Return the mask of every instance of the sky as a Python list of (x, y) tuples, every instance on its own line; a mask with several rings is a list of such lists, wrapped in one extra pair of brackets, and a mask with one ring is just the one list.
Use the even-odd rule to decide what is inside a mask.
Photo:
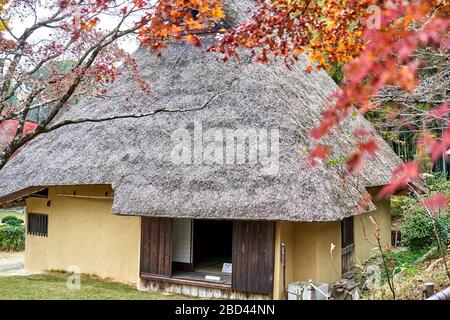
[[(31, 14), (25, 14), (21, 17), (15, 17), (10, 21), (9, 26), (15, 36), (20, 36), (24, 32), (26, 28), (32, 26), (34, 22), (35, 17)], [(114, 17), (110, 15), (103, 14), (99, 16), (100, 21), (98, 27), (104, 30), (110, 30), (116, 26), (119, 17)], [(138, 48), (139, 42), (133, 37), (127, 38), (129, 39), (124, 39), (118, 43), (122, 49), (129, 53), (134, 52)], [(36, 31), (30, 40), (31, 42), (49, 39), (52, 31), (50, 28), (41, 28)], [(49, 16), (52, 13), (48, 9), (41, 7), (37, 9), (38, 20), (41, 20)], [(5, 35), (10, 38), (12, 36)]]

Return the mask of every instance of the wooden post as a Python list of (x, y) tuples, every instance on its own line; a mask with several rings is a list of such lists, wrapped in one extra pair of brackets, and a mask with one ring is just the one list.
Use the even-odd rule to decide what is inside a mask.
[(285, 301), (287, 297), (286, 292), (286, 258), (285, 245), (286, 244), (282, 243), (280, 245), (280, 254), (281, 262), (283, 277), (283, 298)]
[(435, 287), (433, 282), (428, 282), (423, 285), (423, 293), (426, 299), (427, 298), (428, 298), (435, 294)]
[(315, 289), (312, 284), (313, 284), (313, 282), (310, 278), (310, 280), (308, 280), (308, 296), (309, 300), (315, 300)]

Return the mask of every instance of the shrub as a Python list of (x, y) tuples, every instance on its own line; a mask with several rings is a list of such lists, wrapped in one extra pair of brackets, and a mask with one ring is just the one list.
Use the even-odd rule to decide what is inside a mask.
[(405, 214), (410, 208), (416, 204), (417, 204), (417, 200), (411, 197), (405, 196), (393, 196), (391, 199), (391, 212), (393, 217), (396, 218), (403, 218)]
[(11, 216), (6, 216), (0, 221), (4, 224), (7, 224), (13, 226), (17, 226), (23, 224), (23, 220), (18, 218), (15, 216), (9, 215)]
[(23, 225), (23, 220), (18, 219), (16, 220), (9, 220), (5, 223), (8, 225), (13, 226), (19, 226)]
[(23, 250), (25, 246), (25, 227), (22, 225), (12, 226), (14, 225), (5, 224), (7, 225), (0, 226), (0, 250), (12, 251), (16, 251)]
[(446, 194), (450, 194), (450, 186), (449, 182), (447, 178), (444, 174), (435, 173), (434, 175), (429, 175), (424, 178), (424, 181), (426, 186), (430, 192), (436, 191), (441, 192)]
[[(411, 212), (418, 210), (417, 207), (422, 205), (414, 196), (410, 194), (405, 196), (393, 196), (391, 199), (391, 210), (393, 218), (403, 218)], [(445, 176), (441, 174), (428, 174), (423, 177), (424, 185), (428, 191), (427, 195), (421, 195), (425, 198), (428, 198), (437, 192), (450, 196), (450, 184)]]
[[(407, 214), (401, 227), (403, 240), (402, 241), (404, 245), (413, 250), (428, 247), (436, 243), (432, 218), (427, 213), (423, 208), (417, 208), (416, 210), (412, 210)], [(446, 216), (441, 215), (436, 219), (438, 230), (440, 237), (444, 242), (443, 244), (446, 245), (447, 240), (450, 227), (450, 219), (448, 215)]]

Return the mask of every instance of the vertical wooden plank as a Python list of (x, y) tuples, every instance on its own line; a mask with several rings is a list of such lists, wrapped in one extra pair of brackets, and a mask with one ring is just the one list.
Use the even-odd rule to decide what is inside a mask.
[(42, 227), (42, 222), (41, 224), (42, 218), (41, 220), (42, 216), (41, 214), (37, 214), (37, 235), (40, 236), (42, 235), (41, 231)]
[(157, 268), (158, 264), (159, 240), (159, 235), (158, 231), (159, 221), (158, 219), (150, 218), (149, 232), (150, 242), (150, 256), (149, 269), (149, 273), (154, 274), (158, 274), (158, 270)]
[(341, 246), (341, 267), (343, 275), (348, 272), (353, 268), (354, 264), (354, 217), (349, 217), (343, 219), (341, 223), (341, 239), (342, 237)]
[(30, 213), (27, 213), (27, 233), (30, 234), (31, 234), (31, 218), (32, 220)]
[(275, 231), (275, 226), (274, 222), (262, 221), (235, 221), (233, 227), (233, 263), (232, 286), (233, 290), (252, 293), (268, 294), (272, 294), (273, 288), (274, 253)]
[(140, 266), (141, 264), (140, 272), (143, 273), (148, 273), (149, 271), (149, 255), (150, 251), (149, 244), (149, 218), (145, 217), (141, 217), (141, 257)]
[(45, 235), (44, 230), (44, 215), (42, 214), (40, 214), (40, 228), (39, 232), (40, 230), (40, 235), (43, 236)]
[(266, 273), (268, 276), (268, 280), (266, 283), (266, 287), (264, 291), (272, 295), (273, 291), (274, 275), (275, 250), (275, 222), (270, 222), (272, 223), (267, 223), (267, 230), (268, 238), (271, 239), (267, 242), (266, 251), (266, 265), (267, 269)]
[(166, 218), (167, 225), (165, 231), (166, 237), (165, 241), (166, 245), (165, 258), (165, 273), (168, 277), (172, 275), (172, 268), (173, 246), (173, 219), (169, 218)]
[(172, 230), (173, 226), (171, 218), (142, 217), (141, 222), (141, 273), (153, 274), (158, 275), (171, 276), (172, 270)]
[(164, 235), (165, 223), (165, 219), (158, 219), (159, 221), (157, 229), (157, 239), (158, 242), (157, 253), (158, 251), (157, 258), (156, 274), (164, 274), (164, 260), (165, 246)]
[(48, 237), (48, 215), (45, 215), (44, 218), (44, 232), (46, 237)]
[(233, 271), (232, 274), (232, 286), (233, 290), (238, 291), (245, 291), (247, 285), (246, 280), (248, 272), (248, 264), (243, 261), (243, 256), (245, 256), (245, 249), (246, 244), (244, 240), (245, 230), (245, 226), (243, 221), (233, 221), (233, 233), (232, 256)]

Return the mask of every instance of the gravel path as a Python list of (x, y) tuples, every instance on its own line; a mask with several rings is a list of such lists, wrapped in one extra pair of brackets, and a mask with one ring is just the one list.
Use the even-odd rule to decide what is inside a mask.
[(11, 276), (26, 276), (41, 273), (24, 269), (24, 252), (4, 252), (0, 251), (0, 277)]
[(4, 275), (8, 275), (14, 271), (18, 271), (24, 268), (24, 252), (0, 252), (0, 276)]

